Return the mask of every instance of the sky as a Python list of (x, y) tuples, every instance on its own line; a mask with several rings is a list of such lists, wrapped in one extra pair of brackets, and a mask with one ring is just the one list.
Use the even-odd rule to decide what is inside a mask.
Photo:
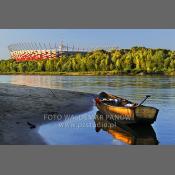
[(74, 45), (81, 48), (88, 48), (105, 47), (110, 46), (108, 47), (130, 48), (134, 46), (143, 46), (151, 48), (162, 48), (175, 50), (175, 29), (0, 29), (0, 59), (9, 59), (8, 45), (17, 43), (26, 42), (34, 42), (49, 43), (53, 44), (56, 42), (60, 44), (62, 40), (64, 44)]

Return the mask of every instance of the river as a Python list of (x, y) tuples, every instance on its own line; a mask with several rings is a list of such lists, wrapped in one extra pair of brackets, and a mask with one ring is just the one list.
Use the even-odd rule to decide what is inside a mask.
[[(140, 129), (134, 130), (139, 136), (133, 136), (132, 133), (127, 133), (120, 128), (112, 131), (110, 130), (106, 130), (102, 128), (97, 133), (96, 123), (94, 122), (95, 116), (97, 111), (95, 107), (90, 111), (84, 114), (78, 115), (73, 117), (74, 119), (63, 121), (64, 127), (59, 125), (59, 122), (50, 123), (42, 126), (39, 129), (39, 134), (45, 139), (48, 144), (93, 144), (121, 145), (126, 144), (137, 144), (141, 143), (152, 144), (159, 144), (168, 145), (175, 144), (175, 77), (165, 76), (62, 76), (16, 75), (0, 75), (0, 83), (7, 83), (32, 86), (37, 87), (43, 87), (85, 92), (96, 93), (104, 91), (124, 97), (132, 101), (139, 102), (147, 95), (151, 95), (151, 98), (146, 101), (144, 105), (150, 105), (159, 109), (159, 113), (156, 121), (151, 128), (143, 128), (140, 132)], [(87, 126), (82, 126), (82, 121), (79, 119), (86, 118), (86, 116), (94, 116), (83, 120)], [(74, 124), (74, 127), (70, 126), (68, 128), (68, 123)]]

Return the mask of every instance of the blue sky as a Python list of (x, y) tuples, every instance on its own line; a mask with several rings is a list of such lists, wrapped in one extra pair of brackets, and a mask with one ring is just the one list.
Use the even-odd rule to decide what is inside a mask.
[(51, 43), (60, 42), (63, 40), (65, 44), (73, 44), (82, 48), (86, 48), (101, 47), (109, 46), (123, 48), (129, 48), (135, 46), (142, 46), (154, 48), (165, 48), (175, 50), (175, 29), (169, 30), (171, 29), (0, 29), (0, 59), (5, 59), (9, 57), (7, 46), (10, 44), (21, 42), (40, 42)]

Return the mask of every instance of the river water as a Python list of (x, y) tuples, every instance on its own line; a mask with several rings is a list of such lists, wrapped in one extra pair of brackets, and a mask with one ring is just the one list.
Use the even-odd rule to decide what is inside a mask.
[[(131, 101), (138, 102), (142, 100), (145, 95), (151, 95), (151, 98), (146, 101), (144, 105), (150, 105), (159, 109), (157, 120), (152, 126), (145, 128), (146, 127), (138, 128), (130, 128), (129, 132), (120, 127), (110, 129), (108, 128), (97, 128), (97, 120), (95, 123), (95, 116), (97, 111), (94, 106), (92, 110), (80, 115), (74, 116), (65, 121), (46, 124), (40, 127), (38, 131), (48, 144), (71, 144), (105, 144), (109, 145), (116, 144), (114, 145), (133, 144), (169, 144), (167, 145), (175, 144), (175, 77), (161, 76), (43, 76), (33, 75), (35, 76), (27, 75), (0, 75), (0, 83), (8, 83), (31, 86), (52, 88), (94, 93), (98, 93), (104, 91), (120, 96), (125, 97)], [(106, 124), (106, 121), (102, 122)]]

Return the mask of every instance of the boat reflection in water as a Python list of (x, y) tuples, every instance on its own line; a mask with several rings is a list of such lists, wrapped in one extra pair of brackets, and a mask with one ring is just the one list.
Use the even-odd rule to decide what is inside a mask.
[(158, 145), (159, 142), (158, 142), (155, 131), (151, 125), (140, 125), (136, 124), (124, 125), (115, 121), (111, 120), (103, 115), (100, 111), (97, 111), (95, 118), (96, 130), (96, 132), (99, 132), (101, 129), (107, 132), (113, 136), (113, 138), (114, 138), (123, 142), (130, 145)]

